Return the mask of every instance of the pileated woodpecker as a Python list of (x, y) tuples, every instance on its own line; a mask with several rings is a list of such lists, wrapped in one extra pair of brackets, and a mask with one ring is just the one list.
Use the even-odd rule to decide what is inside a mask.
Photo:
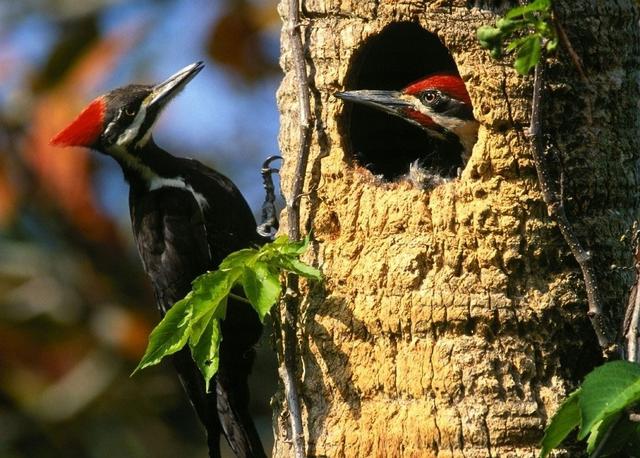
[[(130, 85), (116, 89), (93, 100), (72, 123), (50, 140), (53, 145), (87, 147), (113, 157), (119, 164), (130, 187), (129, 202), (134, 237), (145, 270), (154, 288), (157, 303), (162, 315), (191, 290), (191, 283), (198, 275), (216, 268), (224, 257), (232, 252), (265, 241), (256, 232), (256, 222), (247, 203), (231, 180), (195, 160), (175, 157), (156, 145), (151, 135), (151, 128), (162, 110), (204, 67), (201, 61), (184, 68), (158, 85)], [(173, 355), (173, 361), (185, 389), (200, 419), (207, 431), (210, 457), (220, 457), (220, 432), (224, 433), (231, 448), (239, 457), (265, 457), (264, 452), (248, 410), (249, 394), (247, 381), (255, 355), (254, 346), (261, 335), (262, 327), (257, 315), (245, 302), (229, 299), (226, 318), (223, 322), (219, 369), (212, 392), (206, 392), (202, 376), (186, 348)]]
[(399, 91), (375, 90), (356, 90), (336, 93), (335, 96), (341, 99), (369, 106), (401, 118), (423, 129), (432, 137), (444, 142), (452, 142), (459, 146), (463, 164), (467, 162), (477, 138), (478, 124), (473, 115), (473, 110), (470, 98), (463, 81), (459, 76), (450, 74), (433, 74), (411, 84)]

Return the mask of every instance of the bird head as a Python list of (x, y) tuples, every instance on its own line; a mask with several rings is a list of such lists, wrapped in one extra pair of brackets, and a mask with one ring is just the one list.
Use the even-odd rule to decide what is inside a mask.
[(94, 99), (70, 124), (51, 139), (50, 144), (57, 146), (82, 146), (113, 154), (117, 151), (130, 151), (144, 146), (150, 137), (152, 127), (162, 110), (203, 68), (203, 62), (197, 62), (182, 69), (163, 82), (155, 85), (128, 85), (111, 91)]
[(431, 136), (442, 140), (457, 139), (464, 150), (466, 162), (477, 139), (478, 124), (473, 115), (473, 110), (470, 98), (463, 81), (459, 76), (450, 74), (434, 74), (410, 84), (400, 91), (378, 90), (357, 90), (341, 92), (334, 94), (338, 98), (371, 107), (401, 118), (423, 129)]

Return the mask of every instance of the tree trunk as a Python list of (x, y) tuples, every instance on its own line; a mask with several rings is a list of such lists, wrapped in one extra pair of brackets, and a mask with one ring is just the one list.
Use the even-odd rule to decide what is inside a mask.
[[(310, 259), (327, 275), (323, 284), (305, 289), (299, 324), (299, 378), (308, 456), (442, 457), (535, 456), (545, 425), (562, 400), (591, 368), (601, 363), (601, 354), (588, 319), (582, 276), (556, 225), (550, 220), (540, 194), (526, 134), (532, 89), (531, 78), (518, 77), (508, 61), (496, 62), (477, 43), (476, 30), (502, 14), (486, 1), (482, 9), (468, 1), (306, 0), (303, 6), (303, 27), (315, 122), (303, 209), (303, 227), (313, 231), (315, 241)], [(582, 62), (588, 81), (584, 83), (565, 51), (550, 65), (543, 120), (560, 151), (553, 167), (560, 176), (567, 210), (582, 243), (593, 253), (601, 293), (611, 318), (619, 321), (632, 278), (631, 228), (639, 210), (638, 123), (638, 14), (634, 0), (555, 2), (559, 19)], [(453, 175), (451, 181), (424, 192), (398, 177), (414, 156), (433, 146), (414, 127), (373, 112), (348, 106), (331, 94), (348, 88), (397, 89), (430, 72), (452, 69), (445, 44), (467, 85), (480, 126), (479, 139), (459, 179), (446, 168), (457, 160), (436, 157), (427, 165)], [(289, 190), (298, 146), (298, 99), (290, 48), (285, 30), (282, 62), (286, 74), (278, 95), (282, 115), (280, 143), (285, 159), (283, 190)], [(276, 457), (292, 456), (286, 408), (279, 393), (276, 400)], [(286, 0), (279, 6), (286, 15)]]

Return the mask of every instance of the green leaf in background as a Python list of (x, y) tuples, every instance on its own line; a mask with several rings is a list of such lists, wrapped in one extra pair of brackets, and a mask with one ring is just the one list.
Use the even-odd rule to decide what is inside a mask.
[(525, 46), (527, 42), (531, 39), (532, 35), (527, 36), (512, 40), (506, 48), (507, 52), (511, 52), (521, 47), (521, 46)]
[(149, 342), (144, 355), (133, 373), (152, 365), (158, 364), (163, 357), (177, 352), (186, 344), (189, 338), (191, 329), (192, 306), (191, 301), (192, 293), (189, 293), (185, 298), (179, 301), (167, 312), (165, 316), (152, 332), (149, 337)]
[(300, 276), (307, 278), (313, 279), (319, 281), (322, 279), (322, 275), (319, 270), (307, 264), (302, 262), (295, 258), (283, 258), (278, 260), (278, 265), (283, 269), (294, 273)]
[(497, 45), (501, 45), (502, 33), (500, 29), (489, 26), (481, 26), (477, 31), (477, 37), (482, 47), (490, 49)]
[(541, 443), (542, 448), (540, 455), (543, 458), (547, 456), (551, 450), (555, 448), (562, 443), (569, 433), (574, 429), (580, 425), (580, 414), (578, 402), (580, 390), (577, 390), (570, 395), (560, 407), (553, 417), (545, 430), (545, 433)]
[(495, 59), (499, 59), (502, 58), (503, 55), (501, 46), (499, 46), (492, 49), (491, 49), (490, 53), (491, 57)]
[(533, 22), (533, 26), (536, 33), (537, 33), (542, 37), (549, 36), (553, 33), (552, 26), (547, 20), (539, 19), (538, 19)]
[(524, 75), (528, 74), (536, 65), (540, 59), (541, 55), (542, 41), (541, 36), (535, 35), (530, 35), (519, 45), (516, 59), (514, 65), (514, 67), (519, 74)]
[(201, 338), (210, 320), (213, 318), (215, 310), (212, 307), (206, 314), (196, 321), (193, 322), (188, 342), (192, 349), (197, 345)]
[(587, 375), (581, 387), (569, 396), (551, 420), (542, 441), (541, 458), (546, 457), (552, 449), (558, 447), (575, 427), (580, 427), (578, 439), (583, 439), (588, 436), (587, 445), (588, 454), (599, 450), (598, 456), (631, 456), (640, 449), (640, 424), (629, 421), (627, 412), (640, 402), (640, 364), (623, 361), (613, 361), (597, 368)]
[(506, 18), (501, 18), (496, 21), (496, 26), (500, 33), (505, 34), (510, 34), (527, 24), (522, 20), (517, 20), (511, 19), (504, 17)]
[(241, 273), (241, 269), (232, 269), (226, 271), (218, 270), (201, 275), (192, 283), (194, 304), (193, 307), (193, 318), (195, 322), (210, 311), (209, 310), (214, 309), (228, 296), (231, 290)]
[(599, 367), (587, 375), (581, 389), (579, 404), (582, 415), (582, 421), (578, 438), (583, 439), (589, 434), (597, 423), (617, 414), (621, 410), (631, 406), (640, 400), (640, 365), (625, 361), (614, 361)]
[(618, 457), (623, 456), (627, 457), (638, 456), (638, 451), (640, 451), (640, 424), (629, 420), (627, 416), (622, 416), (613, 427), (601, 451), (600, 456), (611, 456)]
[(547, 52), (552, 52), (557, 48), (558, 40), (552, 18), (551, 0), (535, 0), (529, 4), (513, 8), (496, 21), (496, 27), (484, 26), (478, 27), (477, 36), (481, 46), (489, 50), (492, 57), (498, 59), (503, 56), (504, 45), (506, 44), (506, 52), (516, 51), (516, 58), (513, 66), (519, 74), (525, 75), (529, 73), (541, 59), (543, 46)]
[(521, 6), (513, 8), (506, 13), (504, 17), (507, 19), (514, 19), (527, 14), (538, 12), (548, 12), (551, 7), (551, 0), (536, 0), (531, 3)]
[(554, 39), (547, 41), (545, 46), (547, 51), (547, 52), (551, 53), (556, 51), (558, 43), (557, 37), (556, 39)]
[(263, 262), (256, 262), (252, 267), (246, 266), (244, 272), (242, 281), (244, 292), (258, 314), (262, 322), (278, 299), (282, 290), (278, 271), (272, 268), (267, 264)]
[(242, 249), (232, 253), (225, 258), (221, 263), (218, 270), (228, 270), (233, 268), (239, 266), (249, 263), (256, 259), (258, 255), (258, 250), (254, 249)]
[(218, 370), (219, 364), (219, 350), (222, 339), (220, 327), (220, 320), (214, 317), (209, 317), (202, 334), (198, 341), (195, 345), (190, 345), (192, 356), (203, 376), (205, 381), (206, 391), (210, 391), (209, 385), (211, 380)]
[(279, 236), (273, 243), (273, 247), (281, 254), (291, 256), (293, 255), (298, 256), (302, 255), (307, 249), (310, 242), (310, 233), (305, 238), (299, 241), (290, 241), (287, 235)]
[(307, 249), (310, 239), (309, 235), (302, 241), (292, 242), (284, 235), (258, 249), (242, 249), (227, 256), (221, 263), (219, 269), (199, 276), (192, 283), (193, 289), (187, 296), (172, 307), (151, 334), (148, 347), (142, 360), (134, 372), (159, 362), (163, 357), (178, 351), (188, 342), (193, 358), (203, 375), (208, 389), (210, 381), (218, 370), (221, 335), (221, 320), (226, 317), (228, 299), (234, 288), (242, 287), (248, 301), (253, 306), (262, 322), (277, 302), (282, 291), (280, 280), (282, 273), (291, 272), (304, 277), (317, 280), (321, 280), (321, 271), (298, 260)]
[(598, 447), (601, 441), (610, 436), (609, 430), (620, 418), (623, 413), (619, 412), (614, 415), (610, 416), (603, 420), (597, 422), (591, 430), (589, 435), (587, 439), (587, 451), (590, 455)]

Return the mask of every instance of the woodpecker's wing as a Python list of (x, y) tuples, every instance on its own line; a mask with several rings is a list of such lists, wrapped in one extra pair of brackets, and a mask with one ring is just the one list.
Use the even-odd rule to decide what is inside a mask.
[(187, 170), (186, 181), (191, 185), (195, 192), (201, 195), (206, 203), (201, 205), (205, 222), (208, 242), (211, 250), (213, 267), (216, 267), (225, 256), (236, 250), (261, 244), (262, 240), (256, 230), (257, 225), (251, 209), (241, 193), (232, 181), (220, 173), (193, 159), (183, 159), (183, 170)]
[[(134, 237), (146, 272), (151, 280), (159, 309), (163, 316), (173, 304), (185, 296), (191, 290), (191, 281), (206, 270), (210, 264), (209, 250), (206, 240), (206, 230), (200, 209), (189, 192), (175, 188), (164, 188), (151, 192), (137, 192), (132, 186), (130, 196), (130, 206)], [(219, 439), (222, 429), (218, 420), (216, 397), (206, 393), (202, 375), (193, 361), (189, 350), (185, 348), (172, 356), (172, 360), (184, 388), (201, 421), (206, 428), (211, 457), (219, 457)]]
[[(188, 166), (179, 167), (188, 187), (163, 187), (150, 192), (132, 187), (130, 197), (131, 215), (136, 242), (146, 271), (154, 286), (158, 305), (163, 313), (190, 291), (192, 280), (208, 270), (214, 269), (227, 254), (250, 245), (256, 240), (255, 221), (245, 200), (230, 180), (195, 161), (186, 161)], [(173, 359), (186, 391), (208, 432), (211, 454), (218, 450), (216, 442), (222, 429), (237, 456), (258, 457), (265, 456), (258, 436), (248, 411), (249, 393), (247, 382), (255, 354), (254, 346), (260, 337), (262, 326), (255, 311), (244, 302), (230, 300), (227, 309), (227, 316), (222, 325), (221, 359), (214, 393), (205, 393), (202, 377), (187, 351), (180, 352)]]
[(137, 193), (132, 186), (130, 196), (130, 210), (134, 236), (145, 270), (152, 282), (156, 295), (156, 299), (163, 315), (177, 301), (183, 298), (191, 289), (191, 281), (211, 267), (211, 263), (204, 219), (198, 205), (189, 192), (176, 188), (163, 188), (150, 192)]
[[(247, 382), (255, 356), (255, 346), (262, 332), (262, 325), (255, 311), (247, 304), (241, 301), (229, 300), (226, 319), (222, 323), (223, 340), (221, 346), (219, 371), (216, 377), (217, 407), (219, 420), (229, 443), (234, 452), (241, 457), (261, 457), (265, 456), (256, 430), (248, 410), (249, 400), (249, 390)], [(221, 260), (233, 251), (261, 244), (264, 240), (257, 234), (255, 219), (248, 204), (233, 182), (223, 175), (194, 160), (184, 160), (188, 174), (185, 178), (195, 191), (204, 197), (207, 205), (201, 205), (205, 222), (206, 234), (213, 264), (216, 268)], [(235, 294), (243, 294), (240, 290)]]

